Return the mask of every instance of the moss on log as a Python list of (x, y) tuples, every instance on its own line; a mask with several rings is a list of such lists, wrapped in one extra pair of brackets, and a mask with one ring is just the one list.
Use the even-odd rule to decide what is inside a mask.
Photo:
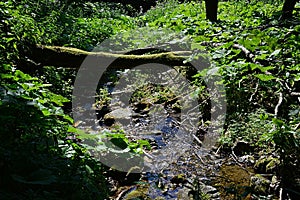
[(26, 56), (35, 63), (42, 66), (52, 66), (68, 68), (74, 68), (79, 69), (84, 60), (88, 57), (92, 57), (96, 59), (97, 63), (101, 63), (101, 59), (109, 59), (113, 61), (109, 67), (114, 68), (122, 69), (129, 68), (143, 64), (152, 63), (156, 63), (165, 64), (169, 66), (188, 66), (189, 64), (184, 62), (189, 56), (193, 52), (187, 51), (164, 52), (160, 52), (156, 49), (140, 49), (129, 52), (125, 54), (118, 53), (104, 52), (90, 52), (82, 50), (76, 48), (55, 46), (36, 45), (36, 46), (30, 49), (30, 51), (26, 52)]

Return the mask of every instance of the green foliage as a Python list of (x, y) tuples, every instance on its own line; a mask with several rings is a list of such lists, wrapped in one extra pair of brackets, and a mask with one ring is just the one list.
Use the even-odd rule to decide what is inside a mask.
[[(125, 7), (118, 4), (84, 1), (27, 0), (23, 1), (8, 0), (0, 3), (0, 49), (0, 140), (0, 199), (105, 199), (108, 193), (101, 165), (86, 154), (86, 149), (74, 142), (66, 139), (71, 132), (77, 133), (81, 139), (96, 140), (96, 148), (134, 152), (138, 154), (143, 152), (143, 148), (150, 148), (149, 142), (142, 140), (130, 141), (122, 130), (106, 132), (97, 138), (71, 127), (72, 119), (64, 113), (63, 109), (71, 98), (72, 84), (75, 73), (67, 70), (48, 67), (27, 74), (23, 69), (33, 66), (25, 55), (31, 45), (40, 44), (68, 46), (89, 50), (107, 38), (119, 32), (123, 32), (122, 36), (123, 40), (113, 45), (112, 49), (133, 49), (156, 45), (168, 45), (184, 43), (188, 37), (193, 39), (191, 46), (194, 51), (206, 50), (211, 59), (211, 70), (217, 70), (222, 76), (222, 82), (225, 86), (227, 102), (227, 116), (224, 134), (221, 139), (221, 144), (231, 146), (238, 140), (248, 141), (262, 153), (260, 162), (268, 162), (267, 167), (271, 169), (278, 165), (277, 153), (280, 157), (281, 175), (285, 175), (283, 179), (287, 181), (290, 176), (284, 171), (293, 171), (299, 164), (299, 137), (299, 100), (296, 94), (300, 86), (300, 42), (300, 25), (293, 21), (279, 22), (282, 1), (231, 1), (219, 3), (219, 23), (212, 23), (206, 20), (204, 3), (194, 2), (178, 3), (178, 1), (164, 1), (140, 17), (129, 17)], [(151, 102), (164, 102), (173, 97), (164, 88), (143, 86), (149, 93), (137, 90), (132, 97), (132, 101), (141, 101), (154, 92)], [(208, 99), (202, 78), (210, 69), (194, 76), (195, 95), (203, 96), (203, 101)], [(105, 105), (110, 99), (107, 90), (100, 90), (100, 106)], [(174, 30), (175, 34), (165, 34), (164, 28)], [(139, 26), (144, 28), (137, 31), (129, 31)], [(295, 19), (300, 18), (299, 13), (295, 13)], [(191, 59), (201, 55), (194, 53)], [(116, 36), (115, 41), (121, 39)]]
[(162, 4), (158, 5), (156, 9), (150, 10), (143, 16), (141, 18), (146, 26), (153, 27), (158, 27), (169, 28), (176, 31), (183, 31), (193, 35), (197, 31), (199, 23), (203, 23), (200, 20), (205, 18), (204, 7), (200, 4), (192, 2), (184, 4), (180, 4), (176, 1), (169, 1)]
[(79, 199), (85, 198), (90, 199), (101, 199), (107, 195), (105, 188), (99, 189), (97, 184), (105, 185), (105, 182), (97, 163), (85, 155), (82, 148), (66, 141), (67, 128), (73, 121), (69, 116), (64, 113), (61, 107), (64, 103), (70, 101), (60, 95), (54, 94), (48, 90), (49, 84), (43, 84), (35, 78), (18, 70), (12, 69), (10, 65), (2, 64), (0, 95), (0, 123), (1, 129), (0, 136), (1, 142), (0, 146), (1, 164), (1, 188), (0, 193), (1, 199), (64, 199), (66, 198)]
[(74, 2), (38, 1), (39, 2), (27, 0), (28, 1), (23, 1), (19, 4), (13, 1), (1, 2), (1, 6), (4, 6), (5, 16), (3, 22), (8, 30), (16, 36), (17, 41), (16, 45), (20, 47), (25, 44), (40, 44), (72, 46), (78, 47), (78, 48), (91, 50), (96, 44), (102, 41), (118, 31), (135, 27), (135, 23), (133, 19), (123, 14), (123, 12), (126, 13), (120, 6), (113, 9), (106, 4), (101, 3), (81, 2)]
[[(112, 33), (108, 27), (98, 27), (100, 20), (80, 20), (79, 13), (77, 17), (71, 8), (69, 14), (61, 11), (65, 9), (62, 2), (48, 1), (23, 1), (19, 3), (12, 1), (0, 2), (1, 27), (0, 38), (1, 59), (0, 78), (0, 124), (1, 128), (0, 135), (1, 142), (0, 147), (0, 178), (0, 199), (105, 199), (109, 194), (101, 165), (86, 154), (86, 150), (72, 141), (66, 139), (69, 137), (68, 128), (73, 122), (70, 116), (66, 115), (62, 108), (69, 103), (74, 73), (63, 69), (55, 70), (50, 67), (34, 71), (31, 76), (19, 70), (27, 67), (20, 65), (21, 61), (26, 59), (22, 53), (30, 48), (27, 44), (43, 43), (47, 44), (70, 45), (73, 38), (78, 37), (76, 29), (85, 23), (94, 24), (92, 28), (108, 28), (103, 31), (90, 32), (92, 38), (98, 37), (99, 40), (92, 40), (95, 44)], [(128, 18), (115, 13), (111, 20), (122, 25), (121, 21)], [(85, 45), (92, 42), (87, 39), (87, 44), (79, 41), (75, 44), (84, 48), (90, 48)], [(73, 24), (69, 30), (67, 23)], [(108, 19), (103, 19), (103, 22), (108, 23)], [(78, 19), (78, 23), (72, 23)], [(115, 26), (115, 23), (110, 25)]]
[[(274, 126), (274, 128), (269, 131), (264, 133), (261, 139), (261, 141), (270, 141), (274, 142), (275, 146), (284, 162), (290, 162), (293, 160), (289, 160), (289, 156), (294, 156), (298, 154), (299, 154), (300, 137), (300, 133), (297, 126), (299, 126), (300, 119), (299, 116), (292, 116), (292, 120), (288, 124), (285, 122), (276, 118), (272, 119)], [(296, 110), (293, 112), (300, 113), (298, 112), (300, 111)]]
[(112, 130), (113, 131), (105, 130), (103, 131), (99, 134), (93, 134), (87, 133), (84, 131), (71, 127), (69, 127), (69, 132), (73, 132), (77, 134), (79, 139), (80, 139), (86, 142), (85, 143), (86, 148), (92, 151), (99, 151), (99, 150), (103, 152), (106, 151), (116, 153), (120, 153), (130, 152), (138, 154), (143, 154), (143, 148), (150, 149), (151, 147), (148, 141), (146, 140), (139, 140), (133, 141), (129, 140), (125, 133), (122, 129), (117, 128)]
[[(220, 139), (220, 143), (223, 145), (228, 146), (232, 146), (238, 141), (245, 141), (250, 143), (250, 145), (263, 148), (264, 148), (271, 144), (266, 140), (261, 140), (261, 138), (263, 134), (268, 132), (273, 128), (273, 124), (268, 115), (264, 112), (260, 110), (257, 111), (252, 113), (246, 114), (246, 112), (244, 116), (237, 116), (237, 118), (233, 119), (227, 129), (223, 136)], [(265, 142), (263, 143), (259, 143), (263, 141)]]
[[(59, 94), (66, 98), (70, 100), (72, 95), (74, 78), (76, 73), (76, 71), (72, 69), (49, 67), (47, 66), (33, 74), (39, 77), (39, 80), (43, 82), (45, 84), (49, 84), (49, 85), (48, 89), (52, 92), (56, 94)], [(71, 103), (70, 101), (69, 104)]]
[[(9, 138), (7, 134), (12, 136), (14, 132), (19, 131), (19, 139), (26, 138), (26, 134), (33, 132), (39, 133), (42, 136), (46, 136), (49, 129), (56, 126), (54, 133), (64, 130), (62, 128), (73, 120), (70, 117), (64, 114), (62, 110), (59, 106), (62, 106), (64, 102), (68, 102), (67, 99), (59, 95), (52, 93), (46, 88), (51, 85), (43, 84), (37, 80), (39, 79), (33, 77), (18, 70), (12, 70), (9, 65), (4, 65), (4, 68), (11, 70), (1, 74), (1, 114), (10, 113), (11, 116), (7, 115), (2, 116), (1, 124), (3, 137)], [(12, 140), (15, 141), (17, 138), (13, 136)], [(42, 126), (34, 125), (37, 123)], [(39, 138), (39, 135), (35, 136)]]
[(142, 84), (132, 95), (130, 101), (133, 103), (140, 103), (151, 104), (149, 103), (159, 104), (164, 103), (177, 97), (175, 95), (169, 88), (164, 87), (160, 85), (146, 84)]
[(138, 140), (135, 142), (129, 141), (124, 132), (120, 130), (115, 130), (111, 133), (105, 133), (107, 134), (107, 138), (109, 138), (110, 142), (115, 145), (115, 146), (120, 148), (123, 149), (129, 148), (132, 152), (141, 154), (144, 152), (142, 151), (144, 147), (148, 149), (148, 150), (152, 148), (147, 140)]

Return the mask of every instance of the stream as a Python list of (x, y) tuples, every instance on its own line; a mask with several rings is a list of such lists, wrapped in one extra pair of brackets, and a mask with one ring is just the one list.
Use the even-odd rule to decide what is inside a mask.
[[(200, 143), (196, 139), (191, 143), (185, 143), (183, 138), (188, 134), (176, 127), (179, 123), (174, 117), (161, 115), (151, 116), (157, 123), (152, 131), (149, 130), (147, 125), (151, 124), (150, 120), (145, 116), (133, 117), (127, 126), (122, 126), (126, 133), (132, 133), (127, 137), (133, 140), (141, 139), (148, 140), (153, 148), (149, 151), (145, 152), (146, 155), (144, 160), (145, 164), (149, 167), (147, 171), (142, 173), (140, 179), (133, 182), (131, 186), (126, 187), (111, 199), (123, 200), (136, 199), (165, 199), (169, 200), (178, 199), (236, 199), (237, 194), (243, 196), (247, 199), (247, 190), (250, 186), (251, 174), (253, 170), (250, 168), (242, 166), (235, 160), (224, 156), (219, 153), (217, 147), (213, 147), (209, 149), (202, 148)], [(125, 116), (132, 116), (132, 113), (125, 114), (128, 110), (119, 109), (122, 119)], [(172, 138), (176, 138), (177, 142), (172, 141)], [(116, 118), (120, 117), (114, 112)]]
[[(116, 180), (109, 180), (111, 185), (111, 190), (115, 192), (111, 199), (121, 200), (140, 199), (165, 199), (169, 200), (178, 199), (186, 200), (193, 199), (199, 200), (206, 199), (250, 199), (251, 180), (254, 173), (252, 167), (254, 162), (251, 157), (243, 156), (236, 156), (234, 153), (229, 155), (222, 154), (220, 150), (215, 144), (203, 147), (202, 142), (208, 133), (203, 132), (201, 128), (188, 120), (200, 115), (199, 109), (191, 108), (187, 115), (183, 115), (174, 105), (179, 102), (174, 102), (166, 107), (167, 98), (163, 101), (158, 100), (152, 101), (161, 94), (156, 92), (151, 96), (145, 96), (137, 102), (132, 100), (134, 95), (133, 90), (127, 88), (139, 88), (136, 86), (132, 87), (133, 84), (128, 84), (123, 88), (117, 88), (111, 84), (106, 84), (105, 86), (112, 97), (108, 107), (104, 106), (97, 110), (98, 117), (93, 127), (87, 127), (83, 124), (77, 128), (93, 130), (97, 132), (117, 128), (124, 130), (128, 139), (133, 141), (142, 140), (146, 140), (152, 145), (150, 150), (143, 149), (143, 164), (146, 170), (142, 170), (135, 178), (122, 184)], [(129, 171), (124, 178), (129, 180), (131, 174)], [(189, 124), (184, 127), (184, 123)], [(129, 162), (125, 158), (124, 162)]]
[[(177, 199), (221, 199), (221, 194), (220, 192), (223, 184), (228, 186), (228, 189), (234, 185), (234, 190), (238, 187), (245, 187), (245, 190), (239, 189), (240, 191), (232, 191), (230, 195), (226, 194), (225, 187), (222, 192), (224, 197), (222, 199), (225, 199), (225, 195), (230, 196), (226, 199), (233, 199), (232, 194), (238, 193), (243, 194), (250, 183), (250, 174), (248, 170), (238, 164), (232, 159), (228, 159), (217, 153), (218, 148), (207, 149), (203, 148), (200, 143), (195, 140), (190, 144), (184, 144), (184, 142), (177, 143), (170, 141), (170, 138), (175, 138), (179, 140), (187, 134), (179, 131), (175, 125), (178, 123), (173, 117), (166, 117), (165, 120), (160, 120), (155, 127), (155, 131), (149, 132), (141, 132), (142, 127), (139, 123), (139, 129), (130, 126), (124, 127), (125, 132), (136, 133), (127, 136), (132, 139), (142, 139), (149, 140), (153, 148), (146, 153), (145, 160), (146, 165), (150, 166), (149, 171), (141, 174), (140, 183), (135, 183), (130, 187), (123, 190), (115, 199), (121, 199), (125, 200), (134, 199), (166, 199), (170, 200)], [(173, 146), (168, 148), (169, 145), (179, 145), (178, 149)], [(227, 181), (222, 179), (227, 176)]]

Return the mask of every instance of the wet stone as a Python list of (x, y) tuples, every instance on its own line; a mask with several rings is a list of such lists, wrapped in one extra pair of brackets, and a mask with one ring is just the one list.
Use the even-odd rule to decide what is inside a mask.
[(267, 194), (268, 190), (270, 186), (271, 181), (267, 179), (261, 175), (259, 174), (257, 174), (251, 177), (251, 183), (250, 185), (253, 189), (255, 193), (260, 194)]
[(129, 124), (132, 116), (132, 112), (131, 109), (127, 108), (118, 108), (120, 109), (112, 110), (114, 111), (108, 113), (104, 115), (104, 124), (110, 126), (116, 122), (118, 122), (122, 124), (127, 125)]
[(204, 185), (203, 192), (209, 194), (214, 194), (218, 192), (216, 188), (208, 185), (206, 185), (205, 187)]

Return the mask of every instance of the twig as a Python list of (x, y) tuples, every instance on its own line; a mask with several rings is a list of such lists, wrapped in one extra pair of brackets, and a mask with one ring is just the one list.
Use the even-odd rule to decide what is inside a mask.
[(236, 163), (238, 165), (243, 169), (249, 173), (250, 174), (252, 174), (252, 172), (251, 172), (242, 165), (242, 162), (238, 161), (238, 159), (233, 150), (231, 154), (230, 154), (232, 158)]
[[(246, 58), (250, 59), (251, 62), (257, 64), (262, 65), (264, 64), (262, 64), (258, 61), (255, 60), (255, 55), (252, 53), (245, 47), (239, 44), (233, 44), (232, 47), (238, 49), (239, 49), (245, 54)], [(204, 46), (218, 47), (223, 45), (226, 43), (218, 43), (206, 42), (202, 42), (201, 45)]]
[(124, 198), (127, 192), (131, 190), (135, 187), (137, 186), (132, 186), (127, 188), (126, 188), (120, 192), (118, 196), (117, 195), (116, 200), (120, 200)]
[(300, 126), (300, 123), (298, 123), (294, 129), (294, 131), (298, 130)]
[(153, 160), (154, 158), (154, 156), (153, 156), (145, 151), (146, 150), (142, 150), (144, 154), (148, 157)]
[(134, 167), (131, 167), (128, 171), (126, 175), (126, 177), (133, 171), (135, 170), (139, 170), (140, 172), (141, 168), (142, 167), (136, 166), (132, 166)]
[(221, 146), (219, 146), (215, 154), (218, 154), (221, 148), (222, 148), (222, 144)]
[(300, 92), (291, 92), (291, 94), (290, 92), (291, 96), (300, 96)]
[(203, 164), (205, 164), (202, 158), (201, 159), (201, 155), (200, 157), (197, 152), (194, 152), (197, 158), (198, 157), (202, 163)]
[(258, 87), (258, 83), (256, 83), (256, 85), (254, 93), (252, 93), (249, 99), (250, 102), (252, 102), (253, 96), (257, 93)]
[(283, 188), (280, 188), (279, 195), (279, 200), (282, 200), (283, 198)]
[(233, 44), (232, 47), (239, 49), (243, 52), (244, 52), (245, 56), (250, 59), (251, 62), (258, 64), (260, 64), (259, 62), (254, 60), (255, 56), (255, 55), (251, 53), (248, 49), (243, 46), (239, 44)]
[(201, 147), (202, 145), (202, 143), (200, 139), (194, 134), (192, 134), (193, 138), (200, 144)]
[(274, 113), (276, 119), (278, 115), (278, 112), (279, 108), (282, 103), (283, 99), (283, 94), (281, 91), (279, 94), (279, 99), (277, 104), (275, 108), (275, 112)]

